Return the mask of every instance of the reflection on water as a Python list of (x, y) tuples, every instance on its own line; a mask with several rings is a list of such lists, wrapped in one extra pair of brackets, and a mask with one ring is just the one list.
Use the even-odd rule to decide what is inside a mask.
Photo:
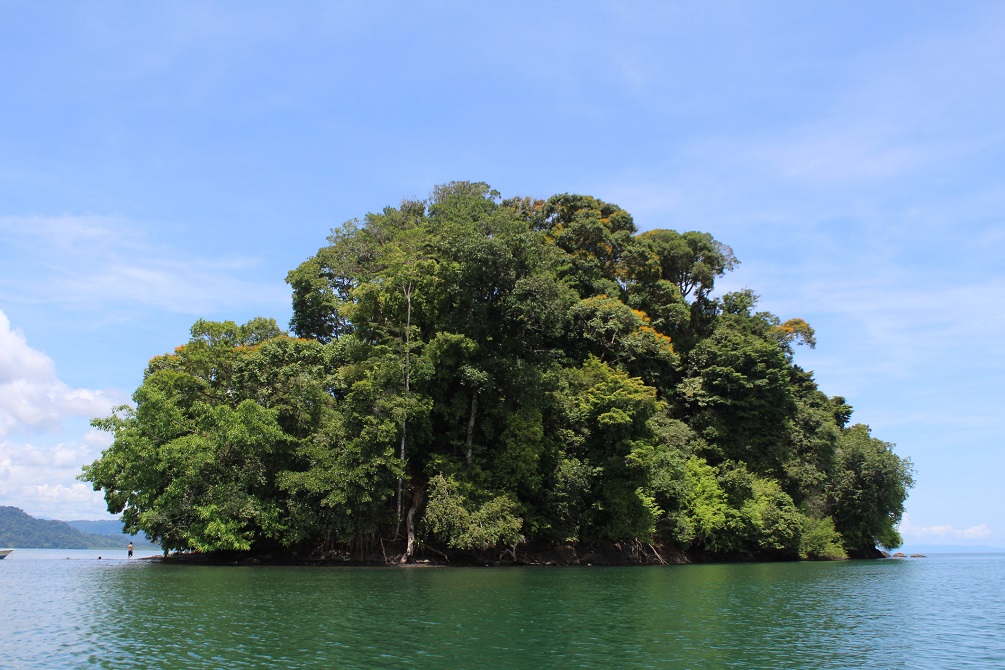
[(1005, 555), (899, 561), (609, 568), (395, 569), (345, 568), (271, 568), (176, 566), (139, 561), (27, 561), (0, 566), (3, 602), (38, 616), (12, 618), (0, 628), (0, 666), (25, 667), (323, 667), (646, 667), (984, 667), (1005, 664), (1005, 645), (998, 635), (1005, 621), (1005, 605), (1000, 587), (1005, 576)]

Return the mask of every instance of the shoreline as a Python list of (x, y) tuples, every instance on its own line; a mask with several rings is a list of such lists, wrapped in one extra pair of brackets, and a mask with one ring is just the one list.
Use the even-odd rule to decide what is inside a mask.
[(890, 554), (876, 550), (836, 559), (804, 559), (763, 555), (710, 555), (690, 553), (680, 549), (663, 547), (658, 550), (654, 547), (643, 553), (622, 548), (588, 548), (580, 553), (574, 547), (567, 546), (550, 549), (540, 549), (497, 557), (468, 553), (460, 553), (449, 556), (439, 553), (435, 556), (420, 551), (410, 561), (402, 562), (399, 555), (386, 556), (378, 555), (353, 556), (346, 552), (331, 551), (313, 554), (262, 554), (224, 553), (206, 554), (177, 552), (162, 556), (148, 556), (140, 560), (182, 565), (323, 567), (419, 568), (482, 567), (633, 567), (741, 563), (765, 563), (867, 560), (890, 558)]

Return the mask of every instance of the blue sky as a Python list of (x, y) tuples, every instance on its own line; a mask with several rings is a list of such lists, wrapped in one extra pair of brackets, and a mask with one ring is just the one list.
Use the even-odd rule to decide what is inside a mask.
[(742, 263), (720, 289), (750, 288), (781, 318), (804, 317), (817, 331), (818, 347), (796, 353), (826, 393), (848, 397), (859, 420), (915, 462), (917, 479), (902, 532), (911, 543), (1005, 545), (1005, 498), (998, 483), (1005, 464), (1001, 415), (1005, 320), (1005, 6), (995, 2), (782, 3), (574, 2), (29, 3), (0, 1), (0, 503), (54, 518), (101, 518), (103, 500), (73, 478), (108, 442), (87, 421), (129, 398), (150, 358), (183, 343), (195, 318), (244, 320), (261, 314), (287, 323), (291, 307), (284, 275), (323, 244), (330, 227), (455, 179), (486, 181), (507, 196), (584, 192), (625, 207), (641, 228), (702, 229), (731, 246)]

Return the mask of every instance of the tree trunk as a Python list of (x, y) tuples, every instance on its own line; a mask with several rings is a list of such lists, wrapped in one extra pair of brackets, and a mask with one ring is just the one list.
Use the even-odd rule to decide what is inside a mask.
[(414, 517), (417, 510), (423, 501), (424, 495), (424, 490), (422, 486), (417, 487), (413, 497), (413, 502), (408, 512), (406, 522), (407, 541), (406, 550), (400, 560), (400, 563), (407, 563), (412, 557), (414, 553), (415, 533)]
[[(405, 342), (405, 365), (404, 386), (406, 402), (410, 394), (410, 325), (412, 304), (411, 300), (412, 284), (410, 280), (403, 288), (403, 293), (406, 300), (406, 324), (404, 336)], [(405, 468), (406, 454), (407, 418), (403, 416), (400, 446), (400, 459), (403, 470)], [(403, 477), (399, 476), (398, 483), (396, 512), (399, 530), (402, 514)], [(406, 403), (406, 414), (408, 408)]]
[(467, 450), (466, 456), (468, 467), (472, 462), (472, 455), (473, 433), (475, 427), (478, 403), (478, 392), (476, 388), (472, 393), (471, 406), (469, 420), (467, 428), (466, 444)]

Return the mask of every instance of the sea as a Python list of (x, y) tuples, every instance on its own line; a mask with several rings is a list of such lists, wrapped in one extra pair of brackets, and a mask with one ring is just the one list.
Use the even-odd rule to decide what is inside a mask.
[(93, 551), (16, 549), (0, 566), (0, 668), (467, 668), (483, 670), (502, 668), (1005, 668), (1005, 554), (935, 554), (922, 558), (859, 561), (605, 567), (366, 568), (358, 567), (238, 567), (166, 564), (145, 558), (156, 552)]

